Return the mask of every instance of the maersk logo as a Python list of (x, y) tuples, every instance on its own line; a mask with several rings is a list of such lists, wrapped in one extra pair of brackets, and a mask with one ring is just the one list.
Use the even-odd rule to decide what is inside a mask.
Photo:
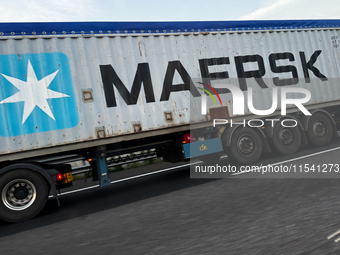
[(0, 128), (0, 135), (6, 137), (70, 128), (78, 125), (79, 119), (68, 57), (61, 53), (40, 53), (42, 54), (4, 55), (0, 55), (0, 117), (1, 121)]

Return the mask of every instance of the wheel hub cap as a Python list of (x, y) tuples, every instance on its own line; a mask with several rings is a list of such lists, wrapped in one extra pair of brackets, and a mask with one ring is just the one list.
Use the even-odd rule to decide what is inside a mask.
[(289, 145), (293, 142), (294, 138), (294, 136), (293, 132), (289, 129), (284, 128), (284, 129), (281, 130), (279, 134), (279, 138), (281, 143), (285, 145)]
[(313, 128), (314, 134), (319, 138), (320, 138), (324, 137), (326, 133), (326, 129), (324, 124), (320, 121), (318, 121), (314, 123)]
[(242, 136), (241, 138), (240, 136), (238, 143), (238, 147), (239, 149), (242, 153), (247, 155), (252, 153), (254, 150), (254, 140), (247, 136)]
[(29, 181), (24, 179), (17, 179), (8, 183), (4, 188), (2, 192), (2, 201), (4, 205), (8, 208), (12, 210), (18, 211), (23, 210), (31, 206), (35, 200), (36, 198), (36, 189), (34, 185)]

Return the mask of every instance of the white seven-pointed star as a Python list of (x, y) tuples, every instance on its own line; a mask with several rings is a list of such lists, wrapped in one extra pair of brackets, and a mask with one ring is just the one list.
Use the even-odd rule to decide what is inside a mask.
[(27, 76), (27, 80), (26, 82), (16, 78), (1, 74), (4, 77), (16, 87), (20, 91), (13, 95), (1, 101), (0, 104), (7, 103), (24, 102), (24, 111), (22, 121), (23, 125), (27, 119), (30, 115), (36, 106), (37, 106), (42, 110), (50, 117), (55, 120), (54, 116), (46, 99), (55, 98), (69, 97), (71, 96), (48, 89), (48, 87), (51, 83), (57, 74), (59, 70), (58, 70), (51, 74), (46, 76), (40, 80), (38, 80), (35, 73), (30, 60), (28, 60)]

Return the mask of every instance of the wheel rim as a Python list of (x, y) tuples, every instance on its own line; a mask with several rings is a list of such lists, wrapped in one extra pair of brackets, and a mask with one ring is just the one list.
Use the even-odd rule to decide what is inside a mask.
[(284, 128), (280, 130), (279, 135), (279, 139), (282, 144), (287, 145), (291, 145), (294, 140), (294, 136), (293, 132), (290, 129)]
[(316, 136), (316, 137), (321, 138), (325, 136), (326, 134), (326, 129), (325, 124), (321, 121), (320, 120), (316, 121), (313, 125), (313, 131)]
[(17, 180), (13, 180), (7, 184), (4, 188), (2, 192), (2, 201), (4, 205), (8, 208), (12, 210), (18, 211), (26, 209), (31, 206), (34, 202), (36, 198), (36, 189), (34, 185), (29, 181), (24, 179), (15, 179)]
[(254, 138), (248, 135), (242, 135), (238, 140), (237, 147), (240, 152), (245, 155), (251, 155), (255, 150), (255, 142)]

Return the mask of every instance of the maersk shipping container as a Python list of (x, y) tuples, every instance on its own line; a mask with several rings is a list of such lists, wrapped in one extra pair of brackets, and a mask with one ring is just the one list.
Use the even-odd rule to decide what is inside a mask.
[[(0, 117), (0, 160), (16, 159), (24, 157), (106, 144), (134, 138), (151, 136), (187, 129), (189, 124), (204, 122), (210, 117), (201, 114), (201, 91), (197, 87), (203, 87), (198, 81), (202, 79), (213, 87), (217, 84), (232, 84), (239, 87), (246, 93), (250, 86), (253, 90), (254, 106), (258, 109), (270, 109), (272, 88), (284, 85), (293, 78), (299, 81), (289, 86), (307, 88), (312, 94), (308, 105), (339, 104), (340, 94), (339, 78), (340, 36), (338, 20), (325, 21), (275, 21), (241, 22), (149, 22), (67, 23), (34, 23), (0, 24)], [(232, 97), (230, 93), (220, 93), (222, 105), (227, 107), (232, 118)], [(208, 107), (214, 107), (213, 100), (208, 99)]]
[[(216, 164), (222, 155), (227, 155), (227, 162), (247, 165), (255, 163), (263, 153), (277, 152), (286, 155), (293, 154), (304, 145), (323, 146), (335, 138), (340, 127), (340, 89), (339, 80), (340, 62), (340, 20), (290, 20), (284, 21), (183, 22), (28, 23), (0, 24), (0, 219), (11, 222), (17, 222), (32, 218), (42, 210), (50, 193), (58, 201), (57, 190), (71, 186), (73, 169), (70, 164), (61, 164), (60, 157), (71, 157), (64, 160), (70, 163), (73, 154), (89, 160), (94, 182), (98, 179), (100, 186), (111, 185), (107, 157), (153, 149), (155, 154), (167, 162), (177, 162), (191, 159)], [(264, 124), (268, 117), (278, 121)], [(219, 125), (213, 125), (215, 119), (219, 119)], [(296, 125), (283, 125), (287, 121)]]

